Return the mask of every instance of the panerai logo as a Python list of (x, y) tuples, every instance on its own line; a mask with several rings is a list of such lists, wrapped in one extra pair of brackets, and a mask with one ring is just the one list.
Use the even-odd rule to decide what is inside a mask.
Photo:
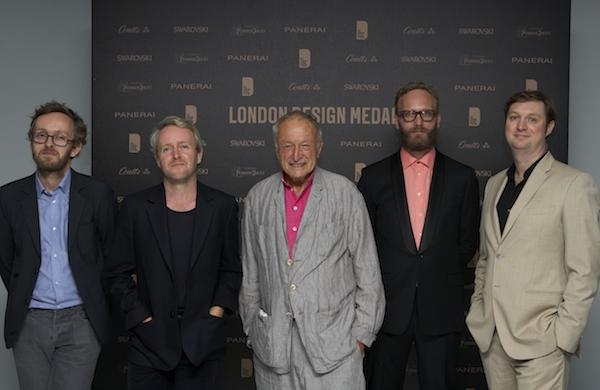
[(168, 84), (170, 90), (185, 91), (195, 91), (212, 90), (213, 88), (212, 83), (200, 82), (180, 83), (172, 82)]
[(269, 56), (267, 55), (248, 54), (242, 55), (236, 55), (230, 54), (226, 56), (226, 60), (230, 62), (268, 62), (269, 60)]
[(475, 84), (457, 84), (455, 85), (454, 86), (454, 91), (461, 92), (494, 92), (497, 90), (496, 89), (495, 85)]
[(153, 111), (115, 111), (114, 114), (114, 118), (117, 119), (153, 119), (156, 117), (156, 113)]
[(510, 61), (514, 64), (553, 64), (553, 58), (551, 57), (512, 57)]
[(283, 30), (285, 34), (286, 33), (305, 34), (325, 33), (327, 32), (327, 28), (323, 26), (284, 26)]

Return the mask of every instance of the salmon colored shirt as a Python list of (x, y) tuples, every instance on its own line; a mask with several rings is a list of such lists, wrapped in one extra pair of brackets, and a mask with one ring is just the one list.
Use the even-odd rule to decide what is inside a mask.
[(288, 246), (289, 259), (293, 259), (293, 249), (297, 234), (299, 230), (302, 217), (305, 208), (308, 201), (313, 182), (314, 175), (311, 175), (307, 180), (308, 182), (306, 187), (298, 197), (296, 195), (292, 187), (282, 179), (284, 190), (285, 208), (286, 230), (286, 235)]
[(406, 195), (412, 230), (417, 249), (419, 249), (428, 205), (430, 186), (431, 184), (436, 153), (435, 148), (425, 154), (422, 158), (418, 160), (410, 154), (403, 148), (400, 149), (400, 156), (404, 178)]

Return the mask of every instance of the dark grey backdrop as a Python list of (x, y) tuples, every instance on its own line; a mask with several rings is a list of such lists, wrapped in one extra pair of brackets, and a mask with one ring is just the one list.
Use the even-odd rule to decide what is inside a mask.
[[(159, 182), (161, 177), (151, 155), (148, 138), (153, 127), (166, 115), (179, 115), (195, 121), (205, 141), (204, 160), (199, 171), (203, 182), (236, 195), (241, 200), (251, 186), (277, 170), (271, 139), (273, 121), (283, 112), (297, 106), (314, 114), (321, 122), (326, 145), (319, 164), (357, 181), (362, 167), (394, 152), (399, 146), (398, 132), (394, 125), (393, 99), (396, 89), (407, 81), (422, 80), (438, 88), (441, 100), (442, 124), (438, 147), (447, 154), (476, 168), (482, 192), (487, 178), (511, 162), (503, 137), (503, 103), (512, 92), (525, 89), (540, 89), (553, 98), (560, 115), (549, 145), (557, 158), (567, 161), (569, 30), (570, 1), (553, 0), (457, 1), (426, 0), (414, 1), (305, 0), (205, 1), (126, 1), (106, 0), (93, 2), (93, 175), (109, 182), (121, 196)], [(223, 362), (222, 389), (253, 389), (251, 351), (246, 348), (237, 317), (231, 320), (227, 359)], [(125, 367), (124, 343), (128, 336), (117, 326), (118, 338), (102, 354), (95, 382), (96, 389), (124, 389)], [(459, 368), (462, 389), (485, 389), (483, 374), (474, 342), (465, 333)], [(408, 369), (406, 389), (418, 389), (414, 359)], [(472, 271), (464, 280), (467, 296), (472, 290)]]

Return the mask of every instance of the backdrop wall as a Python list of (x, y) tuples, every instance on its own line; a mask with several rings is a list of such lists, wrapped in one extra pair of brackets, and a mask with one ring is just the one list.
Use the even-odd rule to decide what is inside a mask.
[[(41, 0), (31, 0), (27, 2), (12, 2), (3, 5), (3, 11), (0, 15), (0, 86), (0, 114), (3, 119), (2, 138), (0, 145), (0, 180), (2, 184), (30, 173), (33, 169), (25, 135), (29, 116), (35, 105), (51, 98), (67, 101), (90, 123), (90, 106), (91, 1), (63, 0), (49, 4)], [(600, 15), (600, 4), (593, 0), (572, 0), (572, 38), (569, 148), (570, 162), (594, 175), (600, 181), (600, 159), (594, 150), (600, 143), (600, 137), (593, 113), (600, 111), (600, 100), (596, 96), (600, 86), (600, 81), (596, 73), (600, 63), (600, 55), (597, 51), (597, 42), (600, 37), (600, 27), (593, 15)], [(584, 360), (573, 362), (571, 381), (573, 389), (592, 390), (600, 383), (600, 374), (596, 366), (600, 358), (600, 338), (596, 331), (600, 325), (600, 315), (597, 303), (585, 335)], [(0, 346), (0, 388), (8, 390), (17, 389), (12, 353)], [(79, 171), (90, 172), (89, 145), (87, 151), (76, 163)], [(0, 286), (0, 322), (3, 322), (5, 291)]]

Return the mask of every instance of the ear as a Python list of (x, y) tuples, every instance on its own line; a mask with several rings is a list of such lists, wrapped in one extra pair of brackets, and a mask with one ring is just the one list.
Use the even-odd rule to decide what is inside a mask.
[(73, 145), (70, 151), (69, 155), (71, 159), (72, 159), (78, 156), (80, 153), (82, 149), (82, 145), (80, 144), (75, 144), (77, 145)]
[(439, 128), (441, 124), (442, 119), (442, 115), (439, 113), (437, 115), (436, 124), (436, 128)]
[(546, 137), (548, 137), (553, 131), (555, 127), (555, 121), (553, 120), (549, 122), (546, 127)]
[(322, 140), (318, 143), (317, 148), (316, 155), (317, 159), (319, 157), (321, 152), (324, 145), (323, 141)]
[(197, 164), (198, 166), (201, 162), (203, 157), (203, 149), (200, 149), (197, 154)]

